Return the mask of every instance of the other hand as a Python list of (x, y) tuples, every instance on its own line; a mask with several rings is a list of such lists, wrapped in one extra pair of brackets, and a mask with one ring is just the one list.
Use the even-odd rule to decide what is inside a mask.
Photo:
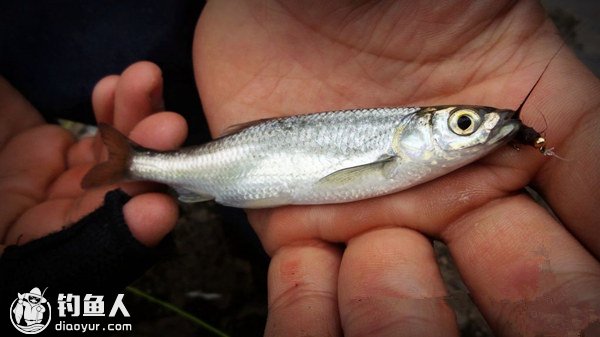
[[(272, 261), (269, 272), (269, 315), (265, 335), (400, 336), (458, 335), (457, 327), (429, 240), (430, 236), (446, 242), (474, 299), (492, 328), (501, 336), (576, 333), (590, 327), (600, 314), (600, 208), (599, 116), (600, 82), (564, 47), (552, 62), (524, 108), (522, 119), (539, 130), (547, 120), (546, 138), (568, 162), (544, 157), (530, 147), (517, 151), (508, 146), (477, 162), (429, 183), (393, 195), (340, 205), (296, 206), (247, 211), (250, 219)], [(200, 94), (212, 132), (216, 137), (230, 125), (263, 118), (359, 107), (453, 104), (474, 104), (516, 109), (563, 42), (541, 7), (536, 1), (460, 1), (444, 2), (404, 1), (213, 1), (207, 2), (198, 25), (194, 50), (195, 70)], [(520, 191), (529, 184), (540, 191), (561, 221)]]
[[(93, 165), (103, 159), (101, 142), (99, 136), (77, 140), (66, 130), (58, 126), (45, 123), (38, 111), (5, 80), (0, 77), (0, 124), (3, 128), (0, 132), (0, 193), (3, 203), (0, 209), (0, 242), (2, 246), (25, 243), (69, 226), (100, 206), (107, 191), (118, 187), (134, 197), (124, 206), (125, 220), (136, 239), (148, 246), (156, 245), (175, 225), (178, 214), (177, 205), (171, 197), (158, 192), (156, 185), (147, 183), (124, 183), (86, 191), (80, 188), (81, 179)], [(96, 121), (111, 124), (140, 144), (157, 149), (170, 149), (181, 145), (185, 138), (187, 127), (183, 118), (175, 113), (162, 112), (162, 79), (160, 71), (155, 65), (147, 62), (140, 62), (131, 66), (120, 75), (108, 76), (98, 83), (92, 95)]]

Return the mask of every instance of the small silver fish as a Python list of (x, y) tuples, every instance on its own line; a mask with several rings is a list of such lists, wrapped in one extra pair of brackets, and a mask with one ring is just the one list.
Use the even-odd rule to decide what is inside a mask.
[(230, 134), (203, 145), (163, 152), (154, 151), (135, 144), (108, 125), (100, 125), (99, 129), (110, 153), (109, 160), (94, 167), (83, 179), (82, 186), (88, 188), (122, 180), (148, 180), (167, 184), (177, 191), (182, 202), (213, 200), (224, 205), (246, 208), (263, 208), (291, 204), (319, 204), (348, 202), (393, 193), (433, 179), (479, 159), (512, 139), (522, 125), (519, 120), (513, 118), (514, 111), (478, 106), (435, 106), (431, 107), (380, 108), (337, 111), (262, 120), (238, 127)]

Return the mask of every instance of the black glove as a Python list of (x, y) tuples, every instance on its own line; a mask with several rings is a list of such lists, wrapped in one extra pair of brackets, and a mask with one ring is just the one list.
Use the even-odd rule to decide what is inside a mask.
[(137, 278), (156, 261), (170, 236), (155, 248), (146, 247), (133, 237), (124, 219), (122, 208), (131, 197), (120, 190), (115, 190), (106, 194), (103, 206), (96, 210), (68, 228), (48, 235), (20, 246), (8, 246), (0, 258), (0, 291), (2, 298), (13, 299), (18, 291), (22, 293), (34, 287), (49, 288), (53, 291), (76, 292), (111, 293), (120, 291)]

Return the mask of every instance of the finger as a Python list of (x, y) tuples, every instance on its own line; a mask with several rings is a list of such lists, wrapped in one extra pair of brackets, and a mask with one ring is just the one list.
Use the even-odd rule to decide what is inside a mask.
[(126, 203), (123, 209), (125, 220), (134, 237), (147, 246), (153, 246), (159, 243), (165, 235), (174, 228), (178, 215), (178, 206), (172, 197), (163, 193), (156, 193), (163, 191), (163, 186), (157, 184), (144, 182), (132, 182), (116, 185), (107, 186), (89, 191), (79, 198), (68, 198), (73, 202), (62, 218), (63, 223), (69, 225), (78, 221), (99, 207), (109, 191), (119, 188), (129, 195), (134, 197)]
[(96, 85), (92, 93), (92, 103), (97, 123), (102, 123), (113, 124), (114, 107), (115, 99), (115, 92), (121, 76), (115, 75), (110, 75), (100, 80)]
[(8, 139), (24, 130), (37, 125), (41, 125), (44, 121), (38, 112), (7, 80), (0, 76), (0, 148), (2, 148)]
[[(121, 77), (117, 75), (110, 75), (100, 80), (94, 88), (92, 95), (92, 103), (97, 123), (101, 123), (114, 124), (115, 94), (118, 83)], [(93, 156), (93, 161), (98, 162), (107, 158), (107, 152), (103, 145), (100, 135), (97, 135), (92, 138), (92, 152), (89, 153)], [(69, 157), (69, 162), (76, 162), (75, 158)], [(73, 150), (79, 153), (85, 154), (85, 152), (78, 151), (79, 149)]]
[(337, 272), (339, 268), (341, 253), (335, 248), (326, 244), (315, 242), (305, 243), (301, 245), (284, 247), (276, 252), (271, 261), (268, 278), (269, 296), (268, 300), (269, 308), (265, 336), (341, 336), (337, 303)]
[[(595, 113), (600, 102), (600, 81), (580, 62), (569, 48), (561, 48), (562, 41), (554, 41), (539, 47), (551, 54), (545, 58), (550, 59), (553, 53), (558, 52), (548, 65), (526, 104), (521, 117), (527, 125), (543, 130), (550, 147), (556, 147), (558, 154), (568, 160), (543, 157), (533, 153), (534, 159), (540, 163), (534, 167), (532, 178), (546, 199), (564, 223), (596, 256), (600, 256), (600, 241), (595, 239), (600, 236), (600, 232), (596, 223), (600, 215), (598, 208), (593, 206), (600, 202), (600, 175), (600, 165), (594, 152), (600, 143), (595, 135), (600, 132), (600, 120)], [(560, 96), (560, 100), (553, 99)]]
[(161, 112), (147, 117), (138, 123), (130, 133), (130, 138), (137, 143), (143, 146), (156, 150), (162, 151), (175, 149), (181, 146), (187, 137), (187, 122), (181, 115), (171, 112)]
[[(17, 244), (21, 245), (35, 239), (41, 238), (53, 232), (59, 231), (70, 224), (65, 221), (65, 217), (73, 203), (73, 199), (55, 199), (45, 202), (28, 205), (25, 212), (21, 214), (18, 218), (8, 230), (5, 237), (5, 245), (12, 245)], [(44, 217), (40, 217), (42, 213)]]
[(60, 127), (48, 125), (43, 125), (20, 133), (11, 140), (0, 153), (1, 172), (0, 177), (0, 195), (2, 195), (2, 207), (0, 207), (0, 241), (4, 238), (8, 227), (27, 209), (44, 199), (48, 189), (53, 181), (65, 170), (66, 154), (68, 148), (74, 141), (70, 133)]
[(543, 209), (527, 197), (520, 195), (494, 201), (458, 220), (444, 231), (443, 236), (475, 301), (492, 327), (499, 332), (499, 336), (576, 335), (600, 316), (600, 265), (578, 242)]
[(600, 259), (600, 227), (598, 223), (600, 216), (600, 181), (600, 137), (600, 118), (597, 110), (600, 105), (600, 80), (580, 63), (571, 52), (565, 50), (562, 54), (566, 54), (562, 62), (555, 62), (555, 66), (548, 70), (548, 77), (552, 76), (555, 80), (545, 82), (543, 97), (554, 97), (561, 96), (559, 100), (540, 99), (536, 110), (556, 112), (552, 114), (548, 113), (548, 133), (546, 137), (551, 146), (556, 146), (558, 154), (568, 159), (550, 158), (535, 178), (535, 183), (553, 210), (570, 230), (596, 257)]
[[(8, 230), (4, 241), (7, 245), (16, 244), (24, 244), (32, 240), (40, 238), (50, 233), (59, 231), (75, 223), (101, 205), (106, 192), (115, 188), (115, 186), (90, 191), (80, 198), (54, 198), (28, 208)], [(125, 219), (134, 237), (147, 246), (155, 246), (169, 232), (174, 228), (178, 215), (177, 205), (173, 199), (165, 194), (155, 193), (143, 193), (129, 200), (123, 209)], [(130, 186), (134, 190), (143, 191), (148, 185), (138, 183), (137, 186)], [(130, 192), (124, 187), (125, 193)]]
[(96, 162), (96, 137), (87, 137), (79, 140), (79, 141), (69, 148), (67, 155), (67, 166), (71, 168), (77, 166), (91, 163)]
[(155, 246), (163, 239), (166, 234), (173, 230), (176, 224), (178, 217), (178, 206), (173, 198), (161, 193), (145, 193), (132, 198), (123, 208), (124, 217), (129, 228), (135, 238), (147, 246)]
[(349, 242), (344, 254), (339, 274), (339, 300), (341, 320), (345, 336), (458, 336), (458, 331), (453, 311), (445, 301), (446, 291), (436, 262), (431, 243), (422, 235), (412, 230), (400, 228), (388, 228), (375, 230), (354, 238)]
[(162, 96), (163, 81), (160, 69), (155, 64), (148, 62), (138, 62), (128, 67), (121, 76), (117, 85), (115, 95), (113, 125), (123, 133), (128, 134), (139, 121), (153, 113), (163, 109)]

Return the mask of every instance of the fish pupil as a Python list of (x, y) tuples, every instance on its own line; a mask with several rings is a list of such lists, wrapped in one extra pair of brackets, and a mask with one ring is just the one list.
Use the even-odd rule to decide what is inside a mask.
[(463, 115), (464, 116), (460, 116), (457, 121), (457, 125), (460, 129), (464, 131), (468, 129), (471, 125), (472, 122), (470, 117)]

